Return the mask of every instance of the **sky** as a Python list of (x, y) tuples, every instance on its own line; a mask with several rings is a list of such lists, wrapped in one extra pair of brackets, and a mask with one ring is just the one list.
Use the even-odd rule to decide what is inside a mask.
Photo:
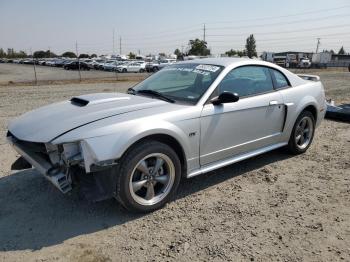
[(245, 41), (250, 34), (254, 34), (258, 53), (265, 51), (306, 51), (315, 52), (318, 38), (320, 38), (319, 50), (330, 49), (338, 51), (342, 45), (350, 53), (350, 0), (247, 0), (243, 1), (229, 0), (178, 0), (174, 1), (164, 0), (129, 0), (125, 1), (109, 0), (0, 0), (0, 48), (13, 48), (18, 51), (50, 50), (58, 54), (68, 51), (75, 51), (77, 42), (78, 53), (115, 54), (124, 54), (131, 52), (143, 54), (173, 53), (176, 48), (186, 51), (188, 47), (188, 40), (198, 38), (203, 40), (205, 24), (205, 39), (213, 54), (220, 54), (231, 49), (244, 49)]

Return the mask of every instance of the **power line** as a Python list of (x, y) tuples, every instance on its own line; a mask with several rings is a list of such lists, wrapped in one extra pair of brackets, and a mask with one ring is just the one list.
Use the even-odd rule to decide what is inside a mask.
[(250, 19), (238, 20), (227, 21), (215, 22), (210, 22), (210, 24), (232, 23), (242, 22), (253, 21), (267, 20), (283, 18), (290, 17), (299, 16), (309, 14), (313, 14), (318, 13), (327, 12), (335, 10), (338, 10), (350, 7), (350, 5), (343, 5), (345, 6), (341, 6), (333, 8), (322, 9), (310, 11), (308, 11), (300, 13), (288, 14), (290, 15), (275, 16), (263, 17)]
[[(281, 34), (290, 33), (301, 32), (305, 32), (309, 31), (326, 29), (337, 28), (341, 28), (350, 26), (350, 25), (334, 25), (332, 26), (317, 27), (313, 28), (299, 30), (281, 31), (276, 31), (259, 33), (253, 34), (256, 35), (260, 35), (277, 34)], [(239, 34), (223, 34), (211, 35), (207, 35), (207, 36), (211, 37), (215, 37), (234, 36), (241, 36), (248, 35), (245, 33), (241, 33)]]
[[(257, 43), (266, 42), (283, 42), (287, 41), (290, 42), (290, 40), (298, 40), (296, 41), (304, 40), (308, 38), (310, 38), (314, 39), (320, 37), (327, 39), (327, 36), (339, 36), (343, 36), (347, 34), (347, 32), (337, 32), (339, 33), (327, 34), (320, 34), (316, 35), (300, 36), (285, 37), (273, 38), (263, 38), (255, 37)], [(210, 40), (211, 43), (220, 43), (224, 42), (237, 41), (237, 39), (227, 39), (225, 40)], [(333, 37), (332, 38), (329, 39), (333, 39)]]
[(339, 14), (323, 17), (311, 18), (307, 19), (290, 21), (284, 22), (283, 23), (281, 22), (265, 24), (260, 24), (243, 26), (239, 26), (219, 27), (212, 27), (206, 28), (209, 30), (228, 30), (235, 29), (250, 28), (257, 27), (276, 26), (282, 26), (288, 24), (304, 23), (305, 22), (316, 21), (323, 20), (321, 21), (337, 18), (343, 18), (350, 14), (350, 13), (346, 13), (348, 14)]
[[(251, 21), (270, 20), (282, 18), (292, 17), (305, 15), (310, 14), (315, 14), (337, 10), (344, 9), (350, 7), (350, 5), (343, 5), (345, 6), (341, 6), (333, 8), (321, 9), (291, 14), (287, 15), (275, 16), (264, 17), (249, 19), (238, 20), (224, 21), (220, 21), (206, 22), (206, 24), (220, 24), (231, 23), (246, 22)], [(174, 34), (176, 31), (179, 34), (186, 32), (194, 31), (199, 29), (199, 25), (200, 26), (204, 24), (195, 24), (184, 27), (176, 28), (172, 29), (164, 30), (147, 34), (148, 37), (153, 37), (156, 35), (164, 35)], [(125, 34), (123, 35), (127, 38), (135, 36), (139, 39), (140, 38), (140, 34)], [(194, 28), (192, 27), (197, 27), (197, 29), (187, 30), (190, 28)]]

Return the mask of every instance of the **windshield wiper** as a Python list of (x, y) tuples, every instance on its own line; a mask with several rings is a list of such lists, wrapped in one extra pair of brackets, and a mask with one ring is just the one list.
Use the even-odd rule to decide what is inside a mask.
[(149, 94), (166, 101), (171, 103), (175, 103), (175, 100), (172, 99), (166, 96), (159, 92), (152, 90), (144, 89), (140, 89), (142, 90), (137, 90), (136, 93), (145, 94)]
[(130, 94), (135, 95), (137, 93), (136, 90), (131, 87), (132, 88), (128, 88), (127, 90), (127, 94)]

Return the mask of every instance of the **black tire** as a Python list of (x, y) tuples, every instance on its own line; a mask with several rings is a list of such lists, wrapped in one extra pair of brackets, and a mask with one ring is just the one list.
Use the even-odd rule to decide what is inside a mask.
[(155, 72), (159, 71), (159, 68), (157, 67), (153, 67), (153, 72)]
[[(314, 137), (315, 127), (315, 120), (313, 114), (309, 111), (303, 111), (298, 117), (294, 125), (288, 144), (288, 149), (290, 153), (297, 155), (297, 154), (301, 154), (307, 151), (307, 150), (310, 146), (312, 142)], [(306, 145), (302, 147), (302, 146), (297, 144), (296, 138), (298, 135), (299, 130), (298, 128), (301, 123), (302, 119), (309, 119), (312, 121), (308, 124), (312, 127), (310, 132), (310, 136)], [(304, 136), (304, 132), (300, 135)]]
[[(180, 182), (181, 176), (181, 164), (178, 156), (172, 148), (167, 145), (157, 141), (149, 141), (142, 142), (134, 146), (122, 157), (120, 166), (118, 170), (116, 190), (117, 193), (116, 198), (127, 210), (134, 212), (140, 212), (142, 213), (154, 211), (162, 207), (173, 198)], [(175, 174), (172, 186), (168, 190), (168, 192), (161, 201), (151, 205), (144, 205), (137, 202), (132, 195), (130, 186), (130, 182), (138, 164), (142, 159), (152, 154), (156, 154), (159, 153), (165, 155), (170, 159), (173, 164)]]
[(123, 73), (127, 73), (127, 69), (124, 68), (122, 71)]
[(145, 70), (144, 69), (140, 69), (139, 72), (140, 73), (144, 73)]

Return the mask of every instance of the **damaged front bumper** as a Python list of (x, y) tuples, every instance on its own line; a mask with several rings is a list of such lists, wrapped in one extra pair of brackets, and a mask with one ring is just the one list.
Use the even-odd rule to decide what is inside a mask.
[(40, 173), (53, 184), (63, 193), (67, 193), (72, 189), (71, 182), (66, 173), (69, 170), (63, 170), (62, 167), (53, 165), (44, 157), (39, 154), (34, 150), (24, 143), (18, 140), (12, 136), (7, 136), (7, 140), (20, 155)]
[(94, 160), (94, 155), (88, 152), (89, 148), (83, 143), (70, 143), (57, 145), (46, 143), (40, 143), (23, 141), (17, 138), (8, 131), (7, 140), (12, 146), (21, 156), (11, 167), (17, 170), (33, 167), (63, 193), (71, 191), (73, 185), (79, 185), (80, 190), (89, 201), (98, 201), (110, 198), (116, 195), (116, 188), (117, 160), (103, 161), (98, 162)]

